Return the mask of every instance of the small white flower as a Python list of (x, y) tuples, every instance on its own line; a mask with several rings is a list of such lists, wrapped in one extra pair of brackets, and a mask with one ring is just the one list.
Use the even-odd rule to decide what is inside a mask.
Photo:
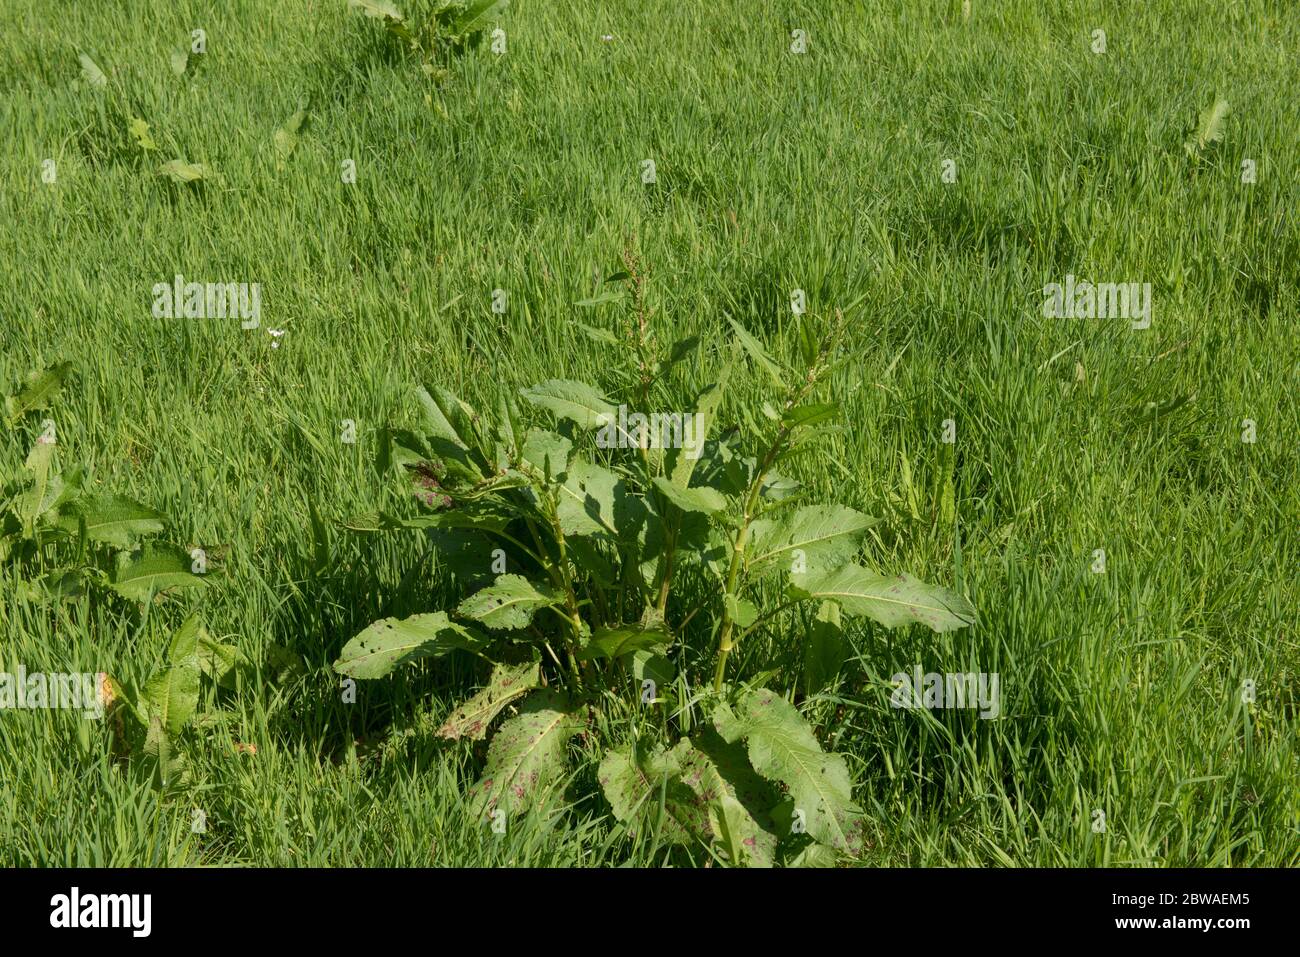
[(272, 348), (278, 348), (279, 344), (279, 338), (283, 336), (288, 330), (267, 329), (268, 333), (273, 337)]
[(601, 40), (605, 42), (610, 42), (614, 39), (613, 35), (602, 35)]

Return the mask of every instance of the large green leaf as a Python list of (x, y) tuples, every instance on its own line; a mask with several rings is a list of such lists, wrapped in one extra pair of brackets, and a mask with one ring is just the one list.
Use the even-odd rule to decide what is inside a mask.
[[(836, 568), (852, 559), (860, 549), (866, 530), (879, 521), (848, 507), (836, 505), (803, 506), (779, 519), (758, 519), (752, 523), (750, 543), (747, 553), (750, 573), (761, 575), (799, 571), (805, 572)], [(802, 568), (795, 568), (800, 559), (804, 563)]]
[(566, 472), (572, 445), (569, 439), (549, 431), (532, 429), (527, 434), (521, 454), (523, 459), (545, 474), (550, 482), (558, 482)]
[(625, 625), (621, 627), (596, 629), (578, 654), (581, 660), (591, 660), (605, 658), (614, 659), (636, 651), (662, 650), (671, 644), (672, 638), (661, 628), (644, 628), (638, 625)]
[(82, 53), (77, 56), (81, 67), (82, 78), (90, 85), (97, 88), (107, 87), (108, 79), (105, 73), (89, 55)]
[(448, 739), (468, 738), (480, 741), (485, 735), (488, 727), (495, 717), (512, 701), (540, 685), (540, 665), (536, 662), (527, 662), (519, 665), (495, 664), (488, 684), (453, 712), (439, 729), (437, 734)]
[(443, 439), (462, 448), (468, 448), (470, 436), (462, 435), (453, 420), (462, 418), (458, 399), (441, 389), (435, 389), (436, 395), (420, 385), (414, 391), (421, 410), (423, 425), (430, 436)]
[(663, 476), (657, 476), (653, 481), (655, 486), (667, 500), (683, 511), (690, 512), (698, 512), (708, 515), (715, 515), (726, 509), (727, 501), (723, 494), (714, 488), (706, 487), (682, 488)]
[(944, 587), (925, 583), (907, 574), (891, 577), (882, 576), (855, 565), (845, 565), (838, 569), (791, 576), (791, 593), (797, 597), (834, 600), (851, 617), (868, 617), (890, 628), (912, 623), (923, 623), (936, 632), (945, 632), (973, 624), (976, 610), (964, 597)]
[(208, 583), (201, 577), (191, 572), (191, 558), (186, 552), (171, 546), (152, 544), (133, 554), (121, 553), (111, 576), (110, 587), (122, 596), (135, 601), (144, 602), (156, 594), (182, 587), (203, 587)]
[(186, 184), (204, 180), (209, 176), (209, 170), (205, 165), (196, 163), (187, 163), (181, 159), (173, 159), (160, 165), (157, 170), (157, 175), (168, 178), (174, 182), (181, 184)]
[(563, 693), (552, 688), (535, 692), (522, 702), (519, 713), (502, 724), (490, 743), (483, 777), (466, 793), (472, 812), (481, 818), (498, 809), (512, 815), (542, 804), (564, 777), (568, 741), (584, 727), (584, 722)]
[(804, 649), (804, 694), (810, 696), (817, 693), (834, 681), (850, 656), (852, 649), (841, 627), (841, 613), (839, 605), (829, 600), (823, 601), (809, 630)]
[(509, 4), (509, 0), (471, 0), (470, 4), (454, 23), (451, 29), (452, 34), (464, 36), (483, 29), (492, 20), (500, 17), (505, 11)]
[(725, 741), (731, 744), (744, 738), (752, 767), (765, 778), (785, 785), (798, 817), (812, 838), (838, 850), (855, 854), (860, 850), (863, 813), (853, 802), (848, 768), (842, 756), (823, 752), (807, 722), (793, 706), (771, 691), (764, 689), (742, 693), (734, 711), (722, 705), (714, 712), (714, 725)]
[(620, 524), (626, 526), (631, 519), (634, 507), (625, 484), (611, 471), (576, 457), (570, 462), (564, 483), (559, 490), (558, 516), (562, 532), (566, 535), (606, 534), (618, 538), (620, 534)]
[(704, 726), (691, 738), (694, 749), (684, 768), (686, 783), (707, 803), (712, 834), (734, 865), (772, 867), (778, 842), (769, 812), (774, 802), (773, 787), (750, 767), (745, 747), (741, 742), (727, 743), (712, 727)]
[(387, 0), (348, 0), (349, 6), (362, 12), (369, 17), (380, 19), (388, 18), (401, 22), (404, 18), (400, 10), (392, 3)]
[(1229, 112), (1229, 102), (1223, 99), (1218, 99), (1199, 114), (1197, 127), (1192, 137), (1184, 145), (1189, 154), (1194, 154), (1211, 144), (1222, 140), (1225, 122)]
[(16, 394), (6, 397), (5, 403), (6, 411), (11, 423), (16, 422), (27, 413), (34, 410), (46, 408), (53, 397), (60, 390), (72, 371), (72, 363), (63, 362), (51, 366), (31, 378)]
[(598, 769), (598, 779), (616, 819), (626, 824), (633, 837), (647, 828), (661, 840), (677, 844), (690, 844), (698, 840), (708, 842), (712, 836), (707, 805), (683, 780), (684, 763), (693, 749), (688, 739), (681, 739), (672, 750), (633, 754), (632, 748), (607, 752)]
[(758, 821), (767, 817), (761, 810), (755, 815), (745, 801), (756, 807), (772, 803), (771, 790), (747, 764), (743, 747), (728, 745), (710, 728), (696, 740), (682, 739), (671, 749), (633, 754), (631, 747), (606, 753), (597, 775), (616, 818), (629, 826), (634, 835), (644, 827), (670, 843), (689, 844), (698, 841), (716, 844), (732, 863), (756, 866), (772, 866), (778, 838)]
[(53, 474), (54, 445), (38, 440), (30, 452), (25, 462), (25, 467), (32, 477), (30, 486), (20, 495), (16, 504), (16, 510), (26, 537), (32, 537), (37, 523), (55, 504), (62, 494), (63, 484), (60, 478)]
[(169, 649), (169, 664), (167, 668), (151, 677), (144, 687), (142, 698), (152, 719), (156, 717), (164, 732), (173, 736), (179, 734), (194, 712), (198, 704), (200, 667), (198, 641), (205, 631), (196, 615), (184, 623), (174, 636)]
[(164, 531), (166, 516), (127, 497), (109, 493), (82, 497), (61, 511), (61, 524), (71, 533), (76, 534), (83, 522), (87, 537), (93, 541), (102, 542), (120, 548), (130, 548), (136, 537)]
[(562, 599), (553, 587), (543, 584), (535, 584), (523, 576), (512, 574), (499, 575), (494, 584), (475, 593), (464, 600), (456, 610), (459, 615), (480, 621), (487, 627), (495, 629), (517, 629), (527, 627), (536, 611), (542, 608), (559, 604)]
[(369, 679), (383, 677), (399, 665), (423, 658), (440, 657), (458, 649), (477, 651), (486, 644), (486, 639), (475, 631), (450, 621), (446, 613), (442, 611), (412, 616), (405, 619), (385, 618), (370, 625), (347, 644), (333, 666), (336, 672), (356, 678)]
[(583, 429), (594, 429), (613, 421), (617, 416), (618, 409), (590, 385), (573, 380), (551, 379), (521, 390), (520, 394), (531, 402), (547, 409), (556, 415), (570, 420)]

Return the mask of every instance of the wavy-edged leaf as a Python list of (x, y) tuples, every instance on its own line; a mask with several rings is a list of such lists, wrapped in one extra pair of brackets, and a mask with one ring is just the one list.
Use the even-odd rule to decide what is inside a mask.
[(124, 597), (139, 602), (147, 601), (154, 596), (176, 588), (189, 587), (206, 587), (207, 581), (191, 572), (191, 557), (181, 549), (166, 545), (148, 544), (136, 553), (121, 553), (110, 579), (110, 587)]
[(614, 659), (636, 651), (661, 651), (671, 645), (672, 637), (661, 628), (645, 628), (638, 625), (625, 625), (617, 627), (596, 629), (578, 653), (579, 660), (593, 660), (605, 658)]
[(653, 481), (654, 485), (666, 499), (682, 511), (703, 513), (710, 516), (715, 515), (725, 510), (727, 503), (725, 496), (716, 489), (705, 486), (682, 488), (663, 476), (657, 476)]
[(573, 443), (568, 438), (546, 430), (532, 429), (527, 433), (521, 454), (523, 459), (545, 474), (550, 482), (558, 482), (566, 472)]
[(297, 146), (301, 129), (306, 119), (309, 102), (305, 97), (300, 103), (297, 110), (293, 113), (283, 126), (277, 129), (274, 134), (273, 139), (277, 155), (278, 166), (282, 167)]
[(1212, 143), (1223, 140), (1225, 122), (1230, 110), (1228, 101), (1220, 98), (1198, 115), (1198, 124), (1192, 138), (1185, 143), (1185, 147), (1189, 153), (1194, 154), (1203, 150)]
[(805, 695), (812, 696), (833, 682), (850, 656), (852, 648), (842, 630), (840, 606), (832, 601), (823, 601), (811, 626), (805, 642), (803, 678)]
[(482, 740), (490, 724), (509, 703), (540, 686), (540, 665), (536, 662), (527, 662), (519, 665), (496, 664), (487, 685), (454, 711), (437, 731), (440, 736), (447, 739), (468, 738), (472, 740)]
[(774, 804), (773, 787), (750, 767), (745, 747), (741, 742), (727, 743), (713, 728), (705, 726), (692, 737), (694, 751), (684, 767), (686, 783), (707, 802), (713, 839), (720, 845), (733, 865), (768, 867), (773, 865), (778, 841), (768, 809)]
[(856, 565), (845, 565), (837, 569), (792, 575), (790, 590), (795, 597), (834, 600), (849, 617), (868, 617), (892, 629), (912, 622), (923, 624), (937, 632), (946, 632), (970, 625), (976, 618), (975, 609), (966, 598), (942, 586), (927, 584), (906, 573), (896, 576), (882, 576)]
[(484, 29), (488, 23), (502, 15), (509, 5), (510, 0), (473, 0), (454, 22), (451, 29), (452, 33), (461, 36), (465, 36)]
[(534, 692), (522, 702), (518, 714), (504, 722), (492, 738), (483, 775), (466, 795), (474, 816), (482, 818), (498, 808), (512, 815), (543, 804), (564, 778), (568, 741), (583, 729), (585, 722), (563, 693), (553, 688)]
[[(750, 542), (747, 552), (749, 572), (759, 575), (790, 572), (797, 570), (805, 572), (839, 567), (852, 559), (860, 549), (867, 529), (879, 521), (848, 507), (837, 505), (803, 506), (778, 519), (759, 519), (752, 522)], [(796, 568), (799, 560), (803, 562), (802, 568)]]
[(197, 616), (191, 616), (178, 630), (173, 637), (168, 653), (169, 663), (167, 668), (151, 677), (146, 683), (141, 696), (152, 718), (157, 718), (166, 733), (173, 736), (179, 734), (194, 712), (198, 704), (200, 665), (198, 647), (200, 636), (207, 634)]
[[(615, 537), (626, 537), (635, 531), (626, 527), (637, 520), (637, 506), (624, 483), (612, 471), (575, 457), (569, 463), (564, 483), (559, 488), (558, 516), (562, 532), (566, 535), (582, 535), (605, 534)], [(621, 535), (620, 526), (625, 526)]]
[(178, 184), (187, 184), (202, 181), (208, 178), (210, 170), (204, 165), (196, 163), (188, 163), (180, 159), (173, 159), (160, 165), (157, 170), (157, 175), (165, 177)]
[(728, 317), (728, 322), (742, 347), (755, 363), (765, 370), (777, 386), (784, 388), (786, 384), (781, 369), (768, 353), (761, 343), (741, 325), (733, 319)]
[(80, 498), (61, 510), (60, 523), (72, 534), (76, 534), (83, 526), (88, 539), (125, 549), (130, 547), (138, 536), (161, 533), (165, 528), (165, 515), (124, 496), (110, 493), (101, 493)]
[(696, 397), (695, 408), (696, 435), (694, 437), (697, 444), (694, 457), (687, 454), (689, 450), (682, 448), (674, 448), (667, 453), (666, 472), (670, 475), (673, 485), (682, 489), (689, 488), (691, 478), (700, 459), (699, 453), (707, 439), (723, 397), (726, 374), (730, 371), (728, 366), (724, 371), (724, 377), (717, 383), (708, 386)]
[(592, 386), (575, 380), (551, 379), (521, 390), (521, 396), (533, 403), (547, 409), (557, 416), (572, 421), (581, 428), (588, 430), (597, 428), (616, 420), (618, 409)]
[(681, 739), (673, 749), (634, 754), (631, 747), (607, 752), (598, 769), (598, 780), (617, 820), (625, 824), (635, 837), (642, 829), (649, 829), (661, 840), (676, 844), (690, 844), (698, 840), (708, 843), (712, 835), (707, 805), (683, 780), (684, 763), (693, 749), (688, 739)]
[(450, 620), (446, 613), (440, 611), (412, 616), (405, 619), (386, 618), (373, 623), (347, 643), (332, 668), (338, 673), (361, 679), (372, 679), (384, 676), (400, 665), (424, 658), (441, 657), (455, 650), (479, 651), (488, 641), (475, 631)]
[(770, 690), (763, 689), (742, 694), (734, 711), (722, 705), (713, 713), (714, 726), (729, 745), (744, 738), (752, 767), (765, 778), (785, 785), (796, 811), (800, 811), (808, 834), (815, 840), (846, 853), (856, 854), (861, 848), (863, 813), (852, 801), (850, 779), (846, 762), (842, 756), (823, 752), (808, 723), (793, 706)]
[(561, 596), (552, 586), (534, 583), (522, 576), (514, 574), (499, 575), (494, 584), (478, 591), (461, 602), (457, 609), (459, 615), (477, 620), (487, 627), (494, 629), (520, 629), (528, 626), (537, 610), (561, 603)]
[(17, 393), (5, 399), (6, 412), (11, 423), (15, 423), (30, 411), (46, 408), (51, 400), (59, 391), (72, 372), (73, 367), (71, 362), (62, 362), (51, 366), (31, 377)]
[(360, 11), (369, 17), (379, 19), (391, 19), (399, 22), (405, 19), (400, 10), (392, 3), (387, 0), (348, 0), (349, 6)]
[(105, 73), (89, 55), (82, 53), (78, 55), (82, 78), (90, 85), (96, 88), (103, 88), (107, 86), (108, 79)]

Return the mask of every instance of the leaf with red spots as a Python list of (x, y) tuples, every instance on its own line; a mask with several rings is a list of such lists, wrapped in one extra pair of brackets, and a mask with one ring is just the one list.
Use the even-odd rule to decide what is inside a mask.
[(475, 740), (483, 739), (490, 724), (501, 711), (512, 701), (540, 685), (540, 667), (536, 661), (514, 666), (503, 664), (496, 665), (487, 686), (454, 711), (439, 729), (438, 734), (446, 739), (457, 739), (465, 737)]
[(471, 788), (467, 796), (476, 816), (482, 817), (499, 808), (512, 815), (542, 804), (562, 779), (567, 765), (566, 754), (569, 740), (583, 729), (584, 721), (563, 693), (549, 689), (534, 692), (521, 705), (519, 714), (504, 722), (493, 738), (489, 747), (483, 778)]

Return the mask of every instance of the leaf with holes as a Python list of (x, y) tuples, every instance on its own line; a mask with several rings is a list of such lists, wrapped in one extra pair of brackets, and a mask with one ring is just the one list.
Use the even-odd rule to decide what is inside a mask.
[(549, 585), (535, 584), (522, 576), (513, 574), (499, 575), (494, 584), (477, 592), (463, 601), (456, 610), (459, 615), (477, 620), (492, 629), (518, 629), (527, 627), (532, 620), (534, 613), (541, 608), (557, 605), (561, 602), (561, 596)]
[(516, 665), (497, 664), (494, 668), (488, 684), (453, 712), (438, 730), (440, 736), (447, 739), (467, 738), (482, 741), (490, 724), (508, 704), (540, 685), (540, 666), (536, 661)]

